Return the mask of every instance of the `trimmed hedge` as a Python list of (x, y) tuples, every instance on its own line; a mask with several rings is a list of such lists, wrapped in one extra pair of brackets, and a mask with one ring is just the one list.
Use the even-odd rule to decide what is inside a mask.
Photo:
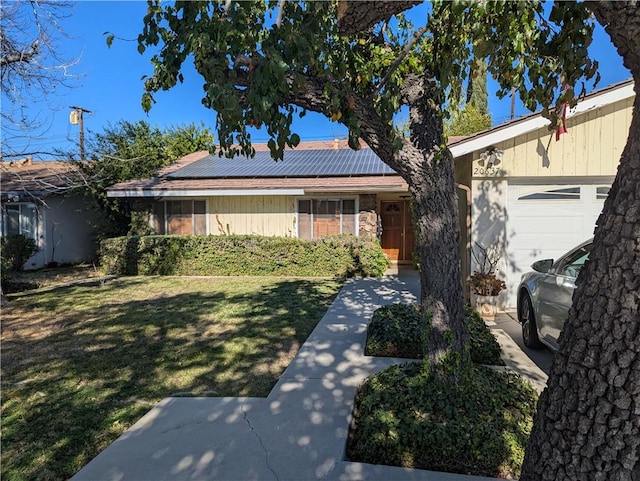
[(285, 237), (266, 237), (251, 235), (209, 236), (174, 236), (152, 235), (138, 237), (134, 236), (106, 239), (101, 242), (100, 251), (101, 266), (105, 273), (119, 275), (201, 275), (205, 276), (266, 275), (312, 277), (382, 276), (389, 265), (377, 240), (346, 235), (324, 237), (319, 239), (307, 240)]

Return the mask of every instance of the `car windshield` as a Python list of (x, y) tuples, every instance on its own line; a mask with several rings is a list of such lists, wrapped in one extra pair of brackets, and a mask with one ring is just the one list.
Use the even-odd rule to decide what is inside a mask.
[(588, 259), (591, 245), (590, 244), (577, 249), (568, 255), (563, 261), (558, 270), (558, 274), (573, 278), (577, 278), (580, 270), (584, 264)]

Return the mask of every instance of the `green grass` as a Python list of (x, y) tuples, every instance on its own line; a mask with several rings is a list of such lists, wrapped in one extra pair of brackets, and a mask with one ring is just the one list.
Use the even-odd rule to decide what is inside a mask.
[(320, 279), (244, 278), (149, 278), (131, 277), (109, 281), (103, 285), (66, 287), (29, 295), (14, 294), (2, 313), (2, 458), (1, 479), (6, 480), (41, 480), (68, 479), (114, 440), (162, 398), (173, 395), (266, 396), (332, 301), (341, 285), (336, 281)]

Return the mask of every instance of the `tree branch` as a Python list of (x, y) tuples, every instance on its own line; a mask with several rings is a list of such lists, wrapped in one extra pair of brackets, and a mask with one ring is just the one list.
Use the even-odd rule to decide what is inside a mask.
[(22, 62), (29, 62), (33, 57), (37, 56), (38, 52), (38, 47), (39, 41), (35, 40), (30, 47), (28, 51), (22, 52), (16, 51), (14, 53), (0, 57), (0, 67), (4, 67), (11, 64)]
[(610, 35), (611, 39), (623, 60), (624, 66), (630, 70), (636, 79), (636, 84), (640, 83), (640, 16), (637, 12), (640, 7), (634, 2), (619, 2), (597, 1), (584, 3), (593, 13), (598, 21), (604, 28), (606, 32)]
[[(367, 144), (381, 159), (397, 159), (388, 164), (401, 175), (406, 165), (398, 161), (394, 151), (394, 139), (401, 141), (405, 147), (411, 148), (410, 140), (400, 137), (394, 128), (388, 125), (386, 121), (380, 117), (370, 100), (364, 99), (353, 93), (349, 93), (350, 105), (345, 105), (343, 109), (349, 109), (349, 113), (357, 118), (360, 123), (360, 133), (362, 138)], [(310, 111), (325, 115), (332, 107), (331, 99), (326, 97), (324, 90), (326, 82), (333, 83), (332, 79), (314, 77), (310, 75), (304, 75), (305, 81), (305, 88), (301, 91), (291, 91), (283, 96), (282, 101)], [(251, 80), (251, 72), (236, 68), (234, 82), (239, 87), (249, 87)], [(236, 88), (236, 94), (243, 107), (247, 106), (245, 92), (240, 88)], [(289, 72), (286, 77), (287, 84), (291, 87), (294, 83), (294, 72)], [(345, 126), (349, 127), (347, 123), (341, 122)], [(335, 90), (339, 90), (337, 84)], [(346, 114), (343, 118), (347, 118)]]
[(426, 25), (419, 29), (414, 33), (414, 37), (407, 43), (398, 57), (390, 67), (387, 71), (377, 87), (371, 96), (372, 98), (379, 94), (391, 77), (393, 73), (399, 66), (404, 59), (410, 52), (413, 47), (422, 36), (428, 30)]
[(286, 0), (279, 0), (278, 5), (278, 11), (276, 21), (276, 27), (280, 27), (282, 20), (283, 13), (284, 7)]
[(404, 0), (390, 1), (368, 0), (340, 0), (338, 7), (338, 30), (341, 35), (349, 35), (361, 32), (367, 30), (380, 21), (388, 18), (423, 2), (423, 0)]

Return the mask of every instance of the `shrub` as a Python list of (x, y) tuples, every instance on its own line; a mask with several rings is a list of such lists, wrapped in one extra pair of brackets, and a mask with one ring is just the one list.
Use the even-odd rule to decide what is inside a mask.
[(1, 250), (0, 256), (2, 259), (2, 269), (4, 273), (6, 266), (11, 271), (17, 272), (22, 270), (25, 263), (30, 257), (38, 251), (36, 244), (34, 239), (28, 238), (23, 235), (10, 235), (2, 238), (0, 242)]
[(5, 255), (4, 243), (3, 241), (0, 247), (2, 251), (0, 254), (0, 281), (2, 285), (3, 291), (10, 276), (10, 273), (12, 265), (11, 261)]
[(501, 357), (501, 348), (490, 328), (485, 323), (476, 310), (468, 306), (465, 306), (465, 313), (470, 339), (470, 352), (472, 361), (479, 364), (494, 365), (505, 365)]
[(312, 277), (381, 276), (389, 265), (377, 241), (347, 235), (331, 236), (313, 240), (305, 240), (294, 238), (233, 235), (227, 236), (155, 236), (136, 236), (107, 239), (101, 242), (100, 255), (102, 268), (106, 273), (122, 275), (204, 275), (208, 276), (257, 275), (305, 276)]
[(419, 307), (414, 304), (392, 304), (381, 307), (374, 312), (367, 331), (367, 341), (365, 347), (365, 355), (388, 357), (396, 357), (418, 359), (423, 357), (421, 337), (423, 330)]
[(390, 264), (388, 259), (382, 252), (379, 241), (377, 239), (369, 238), (362, 238), (358, 237), (358, 243), (354, 244), (353, 251), (356, 264), (360, 266), (362, 272), (375, 273), (381, 273), (379, 274), (369, 274), (367, 275), (380, 276), (386, 271)]
[(493, 477), (518, 478), (538, 396), (529, 384), (513, 373), (494, 371), (484, 366), (471, 365), (462, 371), (455, 383), (441, 370), (425, 371), (422, 362), (392, 367), (367, 379), (358, 392), (355, 405), (354, 420), (349, 436), (347, 455), (351, 461), (373, 463)]
[[(424, 327), (418, 305), (400, 304), (391, 304), (380, 308), (375, 311), (368, 327), (365, 349), (365, 355), (385, 357), (396, 357), (412, 359), (420, 359), (424, 357), (423, 346), (421, 340)], [(491, 331), (474, 309), (465, 306), (465, 317), (470, 336), (470, 353), (472, 361), (479, 364), (496, 365), (503, 365), (500, 346)]]

